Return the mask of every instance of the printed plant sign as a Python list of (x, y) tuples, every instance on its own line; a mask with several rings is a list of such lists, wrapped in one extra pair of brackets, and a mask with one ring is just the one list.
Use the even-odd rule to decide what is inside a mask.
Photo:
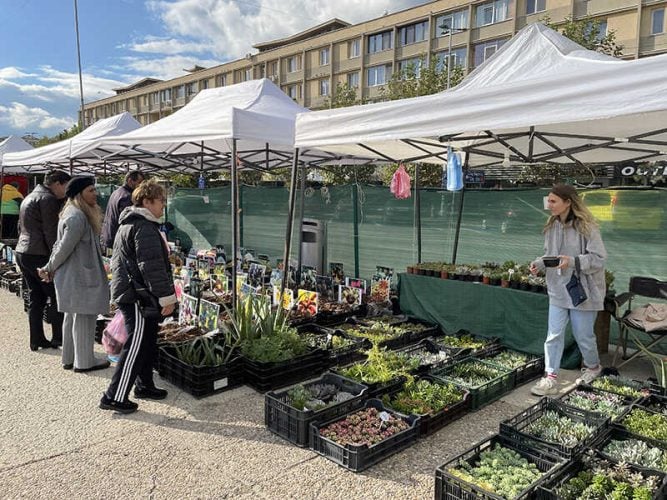
[(386, 302), (390, 300), (390, 279), (386, 278), (373, 278), (371, 281), (370, 301), (378, 303)]
[(220, 310), (220, 305), (201, 299), (199, 306), (199, 313), (198, 317), (200, 326), (204, 331), (209, 332), (217, 329)]
[(336, 286), (344, 284), (345, 276), (344, 277), (343, 263), (330, 262), (329, 266), (330, 272), (333, 281), (333, 285)]
[(175, 294), (178, 302), (180, 303), (181, 302), (184, 291), (184, 283), (182, 279), (174, 279), (173, 283), (174, 285)]
[(391, 284), (392, 282), (393, 284), (394, 276), (394, 269), (389, 267), (380, 266), (376, 266), (376, 271), (375, 276), (379, 277), (377, 278), (382, 278), (389, 279)]
[(316, 290), (320, 298), (324, 301), (335, 301), (334, 292), (333, 281), (331, 277), (327, 276), (316, 276)]
[(208, 281), (210, 276), (210, 262), (206, 259), (199, 259), (197, 262), (198, 277), (204, 281)]
[(282, 282), (283, 275), (282, 270), (278, 269), (273, 269), (270, 276), (270, 284), (275, 287), (280, 287)]
[(346, 279), (345, 277), (345, 285), (349, 287), (361, 289), (363, 293), (366, 293), (366, 288), (367, 284), (366, 280), (358, 278), (351, 278), (347, 277)]
[(259, 263), (254, 262), (250, 263), (248, 273), (248, 282), (251, 286), (256, 288), (263, 286), (266, 266)]
[(218, 275), (224, 275), (225, 273), (225, 266), (224, 262), (220, 263), (216, 263), (213, 270), (213, 274)]
[(212, 274), (210, 278), (210, 288), (213, 293), (217, 295), (221, 295), (228, 291), (228, 284), (227, 277), (224, 273), (220, 275), (216, 274)]
[(238, 273), (236, 277), (236, 290), (237, 294), (241, 294), (242, 285), (246, 283), (247, 281), (247, 274), (245, 273)]
[(272, 305), (276, 307), (282, 305), (281, 302), (280, 289), (280, 285), (276, 286), (272, 286)]
[(187, 294), (183, 294), (182, 299), (179, 310), (179, 324), (190, 326), (196, 326), (197, 322), (197, 298), (193, 296)]
[(294, 305), (294, 298), (293, 291), (290, 289), (285, 289), (283, 293), (281, 304), (284, 310), (291, 311)]
[(338, 290), (338, 302), (347, 304), (352, 305), (356, 304), (361, 305), (362, 301), (362, 290), (359, 288), (350, 287), (342, 285), (339, 285)]
[(296, 305), (297, 313), (302, 314), (306, 316), (315, 316), (318, 311), (318, 296), (317, 292), (308, 290), (299, 289), (297, 293), (297, 303)]
[(316, 269), (312, 267), (308, 266), (302, 266), (301, 275), (301, 279), (300, 288), (306, 290), (314, 291), (316, 288)]
[(256, 295), (260, 294), (261, 290), (261, 287), (254, 287), (247, 283), (244, 283), (241, 288), (240, 295), (241, 297), (245, 297), (251, 295)]

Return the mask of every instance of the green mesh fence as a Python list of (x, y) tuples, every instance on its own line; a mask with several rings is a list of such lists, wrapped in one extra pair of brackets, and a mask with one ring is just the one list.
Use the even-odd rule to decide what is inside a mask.
[[(602, 233), (609, 255), (607, 268), (615, 273), (617, 290), (626, 290), (630, 275), (641, 275), (667, 278), (667, 192), (662, 190), (597, 190), (584, 193), (586, 203), (600, 222)], [(543, 197), (549, 192), (544, 189), (469, 192), (465, 193), (457, 263), (502, 262), (506, 260), (525, 262), (542, 254), (543, 238), (540, 232), (548, 214), (543, 208)], [(359, 264), (361, 277), (370, 277), (378, 265), (394, 267), (398, 272), (417, 260), (413, 199), (396, 200), (385, 187), (360, 186), (359, 191)], [(204, 190), (178, 189), (169, 200), (168, 217), (185, 241), (201, 248), (223, 243), (228, 249), (231, 243), (230, 192), (229, 187)], [(288, 197), (288, 190), (283, 187), (253, 187), (243, 186), (240, 197), (242, 220), (242, 244), (274, 259), (283, 257)], [(327, 253), (329, 261), (343, 262), (347, 273), (354, 271), (353, 187), (344, 186), (306, 189), (303, 217), (325, 221), (327, 228)], [(451, 261), (458, 210), (461, 194), (438, 190), (422, 190), (421, 195), (422, 261)], [(298, 232), (296, 226), (293, 235), (292, 257), (297, 257)], [(301, 201), (297, 195), (296, 214), (298, 219)]]

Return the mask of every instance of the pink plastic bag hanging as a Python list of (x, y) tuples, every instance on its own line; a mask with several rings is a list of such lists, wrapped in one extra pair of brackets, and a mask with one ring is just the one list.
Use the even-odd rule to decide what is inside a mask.
[(390, 188), (391, 193), (398, 199), (405, 199), (411, 197), (411, 180), (402, 163), (398, 168), (395, 172), (392, 178)]
[(115, 355), (119, 355), (127, 339), (128, 335), (125, 326), (124, 316), (120, 310), (117, 310), (114, 316), (103, 332), (102, 339), (102, 344), (107, 354)]

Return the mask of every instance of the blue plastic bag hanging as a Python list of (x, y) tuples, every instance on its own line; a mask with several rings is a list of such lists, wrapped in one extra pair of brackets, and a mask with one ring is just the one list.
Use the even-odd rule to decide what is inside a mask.
[(456, 153), (452, 151), (451, 147), (448, 147), (447, 158), (447, 182), (446, 189), (449, 191), (458, 191), (463, 189), (463, 177), (462, 166), (459, 153)]

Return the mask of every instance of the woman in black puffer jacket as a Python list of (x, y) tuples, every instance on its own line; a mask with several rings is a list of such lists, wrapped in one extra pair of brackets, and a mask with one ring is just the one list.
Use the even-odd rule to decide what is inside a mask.
[(159, 232), (159, 220), (163, 213), (166, 199), (165, 189), (152, 179), (141, 183), (132, 193), (132, 206), (125, 209), (119, 219), (119, 228), (113, 245), (112, 264), (111, 301), (117, 305), (123, 314), (128, 336), (110, 384), (100, 402), (100, 408), (114, 410), (121, 413), (133, 413), (139, 406), (128, 399), (131, 388), (135, 385), (134, 396), (141, 399), (163, 399), (168, 395), (166, 390), (156, 388), (153, 381), (153, 367), (157, 352), (157, 334), (160, 320), (173, 312), (176, 302), (166, 242)]

